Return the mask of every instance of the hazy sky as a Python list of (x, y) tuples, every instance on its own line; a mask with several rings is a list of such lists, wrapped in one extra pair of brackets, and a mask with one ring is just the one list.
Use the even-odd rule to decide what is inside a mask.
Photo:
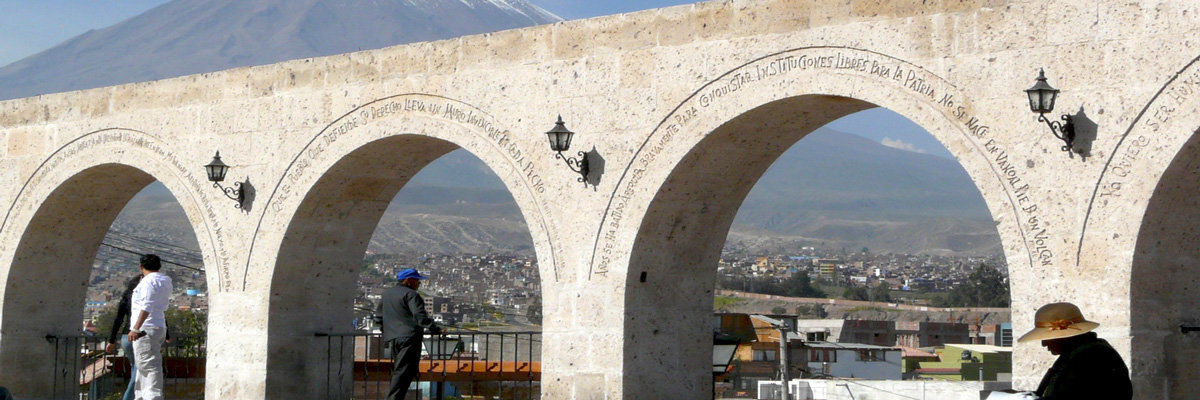
[[(39, 52), (87, 31), (106, 27), (142, 13), (169, 0), (0, 0), (0, 67)], [(566, 19), (574, 19), (642, 10), (697, 2), (690, 0), (533, 0), (531, 2)]]
[[(89, 30), (103, 28), (140, 14), (170, 0), (0, 0), (0, 67), (47, 49)], [(947, 157), (951, 156), (935, 139), (918, 126), (887, 110), (869, 110), (857, 116), (834, 122), (830, 127), (864, 136), (890, 146)], [(576, 19), (692, 3), (697, 2), (692, 0), (530, 0), (535, 4), (566, 19)]]

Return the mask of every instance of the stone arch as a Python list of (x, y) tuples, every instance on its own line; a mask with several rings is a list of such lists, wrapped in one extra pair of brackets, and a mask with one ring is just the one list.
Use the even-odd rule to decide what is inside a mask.
[[(83, 135), (60, 148), (38, 166), (17, 195), (3, 220), (3, 243), (16, 245), (0, 252), (0, 265), (5, 265), (2, 290), (3, 308), (0, 312), (0, 374), (6, 377), (6, 386), (25, 397), (48, 398), (53, 395), (53, 375), (77, 376), (76, 366), (67, 361), (68, 354), (57, 354), (45, 339), (46, 335), (67, 336), (78, 335), (88, 281), (96, 253), (114, 220), (131, 198), (147, 185), (157, 180), (166, 186), (183, 208), (197, 237), (206, 265), (215, 265), (221, 253), (213, 239), (217, 225), (199, 194), (200, 181), (179, 163), (172, 149), (152, 135), (124, 129), (106, 129)], [(205, 274), (210, 287), (220, 288), (217, 274)]]
[[(254, 251), (253, 261), (266, 266), (260, 275), (249, 275), (247, 285), (268, 289), (267, 322), (266, 397), (301, 397), (315, 390), (324, 390), (328, 357), (325, 353), (311, 351), (317, 332), (344, 332), (349, 330), (355, 285), (363, 253), (387, 206), (409, 179), (431, 162), (458, 147), (473, 153), (497, 174), (512, 194), (533, 235), (542, 280), (556, 280), (559, 263), (550, 239), (552, 229), (543, 216), (543, 183), (524, 154), (530, 154), (487, 114), (465, 103), (437, 96), (417, 94), (390, 97), (371, 102), (345, 115), (319, 134), (284, 175), (279, 186), (264, 205), (267, 215), (256, 236), (274, 235), (274, 239)], [(298, 381), (309, 382), (312, 386), (296, 385)]]
[[(694, 398), (710, 395), (711, 303), (716, 263), (729, 227), (744, 197), (771, 163), (792, 145), (813, 130), (847, 114), (878, 106), (887, 107), (926, 128), (956, 156), (978, 187), (997, 223), (1013, 276), (1011, 286), (1019, 288), (1028, 279), (1029, 266), (1054, 261), (1052, 254), (1038, 254), (1032, 227), (1017, 221), (1037, 221), (1040, 212), (1019, 167), (1009, 164), (1003, 143), (992, 138), (985, 116), (977, 114), (968, 97), (951, 84), (919, 66), (878, 53), (846, 48), (820, 47), (786, 51), (752, 61), (707, 84), (666, 117), (633, 158), (612, 199), (597, 238), (596, 253), (589, 276), (594, 280), (614, 279), (624, 282), (624, 388), (642, 391), (664, 390), (648, 397)], [(679, 382), (668, 389), (652, 382)]]
[[(1128, 310), (1126, 324), (1106, 328), (1126, 335), (1126, 339), (1115, 344), (1126, 356), (1131, 372), (1136, 398), (1182, 398), (1200, 391), (1200, 376), (1194, 368), (1194, 357), (1199, 356), (1196, 334), (1183, 335), (1179, 324), (1200, 324), (1200, 299), (1195, 294), (1200, 285), (1200, 269), (1195, 264), (1200, 258), (1200, 248), (1196, 228), (1200, 223), (1200, 205), (1194, 197), (1200, 189), (1200, 119), (1200, 56), (1188, 63), (1166, 82), (1140, 112), (1120, 138), (1107, 160), (1094, 188), (1083, 227), (1078, 250), (1081, 270), (1105, 271), (1111, 285), (1122, 289), (1112, 308)], [(1140, 223), (1131, 223), (1128, 215), (1141, 215)]]

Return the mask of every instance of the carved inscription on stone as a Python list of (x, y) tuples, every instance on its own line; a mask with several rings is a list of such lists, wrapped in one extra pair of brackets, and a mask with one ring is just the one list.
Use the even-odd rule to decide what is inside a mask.
[(1080, 233), (1077, 255), (1082, 253), (1089, 230), (1096, 230), (1092, 216), (1106, 213), (1098, 211), (1130, 204), (1141, 196), (1124, 196), (1131, 179), (1144, 179), (1147, 172), (1157, 175), (1160, 171), (1146, 171), (1149, 152), (1159, 151), (1170, 142), (1189, 138), (1198, 131), (1196, 121), (1185, 118), (1200, 108), (1200, 67), (1195, 67), (1200, 60), (1199, 56), (1171, 79), (1143, 110), (1118, 143), (1099, 178), (1091, 198), (1086, 218)]
[[(181, 183), (188, 185), (195, 193), (208, 188), (209, 184), (192, 173), (199, 167), (184, 163), (159, 140), (145, 133), (123, 129), (107, 129), (86, 134), (62, 147), (41, 165), (22, 189), (22, 193), (30, 189), (52, 184), (47, 182), (57, 169), (77, 155), (95, 149), (111, 148), (116, 152), (135, 150), (145, 152), (147, 157), (167, 163)], [(229, 260), (219, 218), (209, 203), (194, 198), (192, 202), (200, 208), (211, 228), (208, 233), (215, 248), (214, 256), (217, 261), (218, 291), (228, 291), (231, 287), (231, 274), (229, 270)], [(36, 207), (26, 195), (19, 198), (13, 208), (21, 208), (25, 206)], [(4, 223), (7, 227), (11, 214), (11, 209)], [(198, 236), (205, 233), (197, 231)], [(205, 267), (206, 273), (211, 269)]]
[[(268, 201), (268, 207), (275, 212), (282, 211), (289, 199), (303, 192), (298, 184), (324, 152), (348, 132), (378, 120), (401, 115), (407, 115), (438, 119), (468, 127), (508, 161), (528, 190), (537, 208), (536, 220), (527, 222), (539, 225), (549, 235), (553, 236), (552, 228), (543, 220), (544, 210), (550, 208), (546, 198), (537, 195), (546, 192), (545, 183), (534, 164), (527, 156), (517, 142), (512, 139), (512, 133), (496, 124), (490, 116), (473, 106), (456, 100), (434, 95), (422, 94), (404, 94), (375, 100), (338, 119), (317, 135), (295, 159), (282, 178), (279, 185)], [(552, 244), (547, 244), (551, 252), (550, 257), (554, 260), (556, 280), (561, 263)]]
[[(680, 145), (680, 136), (690, 136), (684, 143), (699, 143), (698, 137), (706, 134), (694, 123), (705, 110), (724, 107), (727, 99), (743, 91), (763, 90), (800, 73), (822, 72), (837, 75), (853, 75), (882, 82), (932, 105), (957, 124), (967, 140), (987, 162), (996, 178), (1000, 181), (1019, 221), (1018, 225), (1024, 238), (1031, 264), (1043, 266), (1054, 265), (1055, 256), (1048, 246), (1050, 237), (1039, 206), (1030, 196), (1031, 189), (1022, 170), (1009, 160), (1008, 149), (992, 138), (991, 127), (974, 113), (969, 100), (945, 80), (908, 62), (869, 51), (844, 48), (817, 47), (791, 50), (764, 57), (744, 65), (710, 82), (686, 100), (658, 126), (638, 151), (628, 168), (628, 172), (611, 199), (594, 250), (590, 276), (607, 277), (618, 248), (617, 238), (627, 219), (626, 215), (631, 198), (643, 189), (643, 176), (665, 149)], [(829, 79), (842, 79), (831, 75)]]
[(496, 125), (490, 117), (472, 106), (453, 100), (436, 96), (435, 95), (404, 95), (378, 100), (366, 105), (336, 121), (314, 139), (294, 162), (287, 172), (280, 187), (271, 202), (274, 211), (281, 211), (287, 200), (295, 194), (296, 190), (295, 184), (306, 172), (315, 160), (332, 144), (345, 133), (379, 119), (405, 113), (437, 118), (473, 127), (506, 156), (522, 173), (521, 179), (536, 193), (545, 193), (545, 183), (535, 169), (533, 162), (527, 159), (517, 143), (511, 140), (511, 132)]
[(1109, 199), (1121, 196), (1122, 189), (1131, 173), (1135, 164), (1144, 157), (1144, 152), (1152, 142), (1152, 138), (1163, 137), (1164, 133), (1177, 134), (1172, 128), (1178, 129), (1175, 124), (1182, 122), (1187, 134), (1195, 132), (1194, 121), (1179, 121), (1177, 113), (1190, 102), (1195, 101), (1200, 92), (1200, 68), (1192, 68), (1185, 74), (1181, 75), (1177, 81), (1165, 88), (1152, 105), (1143, 114), (1144, 128), (1131, 131), (1114, 152), (1101, 181), (1098, 185), (1095, 203), (1097, 207), (1106, 207), (1109, 203)]

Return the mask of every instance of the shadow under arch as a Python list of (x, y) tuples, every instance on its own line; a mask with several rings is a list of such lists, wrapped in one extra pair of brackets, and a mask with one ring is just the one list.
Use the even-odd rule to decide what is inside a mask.
[(1135, 388), (1135, 398), (1186, 398), (1200, 391), (1200, 371), (1195, 364), (1200, 355), (1200, 336), (1196, 333), (1183, 334), (1179, 325), (1200, 326), (1200, 197), (1196, 196), (1200, 189), (1200, 130), (1197, 130), (1175, 156), (1158, 182), (1149, 200), (1137, 237), (1131, 266), (1130, 299), (1131, 372)]
[[(596, 250), (600, 260), (591, 266), (625, 281), (623, 387), (651, 397), (674, 398), (698, 398), (711, 396), (711, 316), (715, 269), (726, 235), (742, 201), (773, 161), (805, 135), (842, 116), (873, 107), (884, 106), (929, 130), (955, 157), (974, 181), (998, 226), (1009, 264), (1016, 270), (1010, 286), (1020, 291), (1023, 271), (1034, 263), (1034, 253), (1019, 222), (1026, 214), (1017, 209), (1020, 178), (1006, 176), (996, 161), (1004, 146), (988, 139), (988, 131), (957, 88), (917, 66), (874, 52), (842, 48), (805, 48), (761, 58), (726, 74), (702, 88), (664, 120), (639, 154), (635, 156), (606, 217), (611, 218), (614, 209), (625, 212), (624, 218), (639, 222), (635, 230), (623, 230), (628, 240), (602, 226)], [(627, 270), (604, 268), (604, 248), (629, 249)], [(902, 70), (920, 77), (928, 85), (915, 88), (893, 78)], [(621, 193), (636, 193), (633, 182), (648, 188), (652, 198), (620, 199)], [(785, 63), (793, 77), (783, 79), (762, 71), (767, 67), (782, 71)], [(757, 92), (752, 86), (769, 79), (784, 80)], [(871, 65), (888, 65), (893, 73), (874, 74)], [(837, 70), (836, 65), (865, 65), (862, 69)], [(670, 388), (654, 382), (677, 382)], [(634, 210), (638, 204), (647, 204), (645, 210)], [(708, 107), (724, 101), (724, 106)]]
[(438, 158), (461, 147), (447, 140), (416, 134), (400, 134), (371, 141), (344, 155), (321, 175), (305, 195), (292, 217), (284, 234), (271, 280), (269, 295), (266, 392), (267, 398), (300, 398), (329, 389), (329, 385), (349, 385), (351, 376), (329, 378), (327, 368), (351, 371), (353, 353), (331, 355), (315, 349), (328, 343), (314, 336), (316, 332), (343, 333), (351, 331), (357, 280), (362, 269), (362, 260), (374, 231), (391, 202), (414, 175)]
[[(31, 187), (15, 203), (30, 202), (36, 205), (25, 223), (26, 212), (9, 213), (5, 237), (19, 236), (4, 283), (0, 328), (0, 375), (6, 378), (5, 386), (25, 398), (50, 398), (55, 396), (55, 376), (78, 377), (79, 363), (74, 352), (58, 353), (45, 339), (46, 335), (79, 336), (88, 281), (97, 252), (116, 217), (142, 188), (157, 180), (163, 183), (184, 208), (191, 221), (206, 221), (203, 217), (195, 218), (198, 208), (191, 200), (192, 193), (181, 187), (177, 176), (163, 176), (171, 169), (156, 160), (146, 161), (95, 163), (77, 157), (57, 165), (57, 169), (43, 172), (55, 176), (68, 175), (64, 180), (54, 181), (52, 177), (38, 182), (39, 186), (54, 186), (44, 195), (40, 187)], [(214, 257), (207, 251), (208, 239), (201, 236), (208, 230), (192, 226), (207, 261)], [(205, 274), (210, 287), (217, 287), (215, 277)]]

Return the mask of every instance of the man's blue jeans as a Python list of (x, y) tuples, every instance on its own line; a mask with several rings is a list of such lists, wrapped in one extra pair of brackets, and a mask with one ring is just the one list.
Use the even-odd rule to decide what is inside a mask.
[(131, 368), (130, 374), (129, 383), (123, 397), (123, 400), (134, 400), (135, 396), (134, 392), (136, 375), (137, 375), (136, 364), (134, 361), (133, 348), (131, 343), (128, 338), (128, 335), (121, 335), (121, 346), (123, 353), (128, 360)]

